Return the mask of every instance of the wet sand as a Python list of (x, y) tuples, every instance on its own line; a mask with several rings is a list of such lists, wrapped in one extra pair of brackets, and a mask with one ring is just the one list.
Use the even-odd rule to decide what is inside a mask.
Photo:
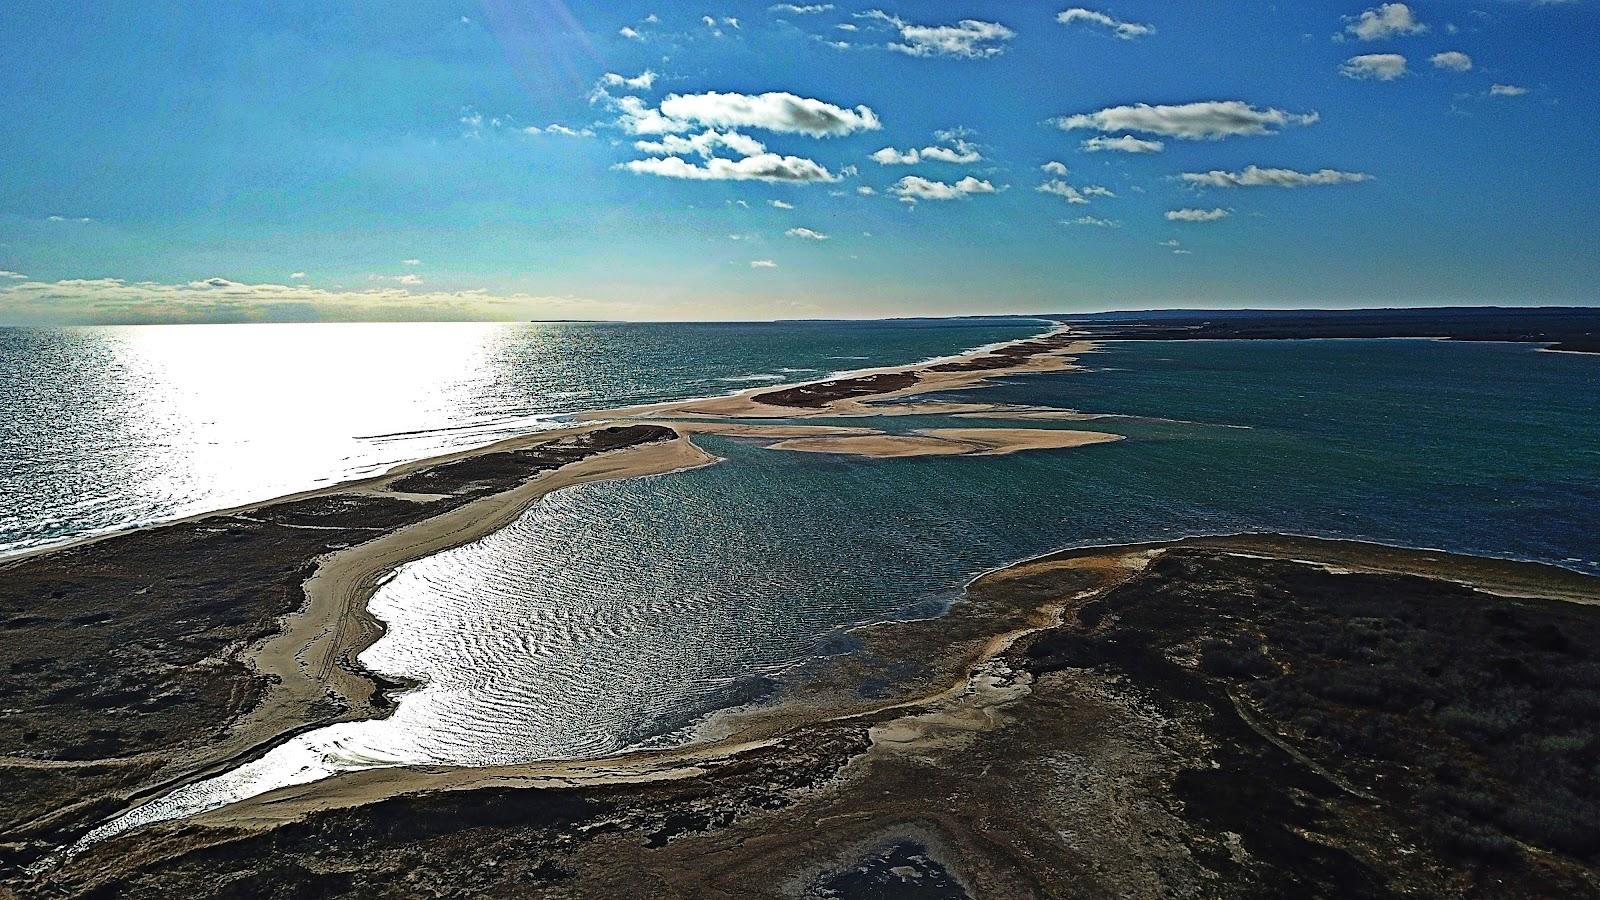
[[(41, 549), (0, 560), (2, 623), (15, 639), (2, 660), (41, 696), (23, 702), (29, 718), (6, 721), (0, 770), (17, 789), (0, 806), (0, 828), (14, 841), (0, 847), (0, 871), (36, 858), (131, 805), (252, 759), (296, 733), (338, 721), (383, 716), (390, 706), (383, 679), (359, 665), (356, 657), (382, 633), (365, 606), (380, 578), (399, 564), (490, 534), (549, 491), (584, 481), (662, 473), (713, 462), (687, 436), (703, 432), (764, 440), (832, 438), (873, 433), (872, 429), (728, 422), (723, 415), (752, 404), (761, 418), (794, 417), (798, 410), (752, 399), (775, 390), (768, 385), (726, 397), (591, 414), (578, 424), (401, 465), (384, 474), (272, 500)], [(806, 415), (875, 415), (886, 413), (863, 402), (861, 378), (897, 397), (976, 384), (1004, 371), (1059, 370), (1071, 364), (1065, 351), (1084, 351), (1058, 331), (1013, 357), (995, 357), (993, 348), (929, 363), (850, 373), (811, 383), (808, 396), (823, 398)], [(80, 640), (87, 626), (95, 636), (128, 636), (109, 653)], [(148, 709), (150, 694), (182, 699), (159, 716)], [(145, 618), (148, 636), (132, 642), (132, 616)], [(75, 608), (84, 612), (68, 620), (49, 611)], [(133, 732), (134, 722), (162, 725)], [(130, 654), (136, 644), (161, 649)], [(52, 656), (30, 658), (33, 647)], [(45, 696), (79, 698), (65, 704)]]
[[(185, 886), (240, 890), (264, 877), (278, 890), (365, 894), (399, 883), (410, 893), (462, 891), (572, 897), (661, 896), (802, 896), (893, 846), (913, 845), (972, 897), (1231, 896), (1488, 893), (1590, 895), (1600, 883), (1584, 864), (1524, 831), (1524, 848), (1481, 857), (1451, 841), (1451, 818), (1427, 792), (1428, 768), (1369, 769), (1370, 749), (1349, 743), (1332, 750), (1297, 729), (1295, 716), (1328, 714), (1321, 705), (1283, 714), (1256, 696), (1264, 677), (1211, 662), (1208, 647), (1260, 635), (1276, 679), (1328, 662), (1295, 639), (1358, 615), (1390, 615), (1418, 634), (1417, 653), (1449, 648), (1465, 622), (1486, 622), (1491, 634), (1536, 636), (1548, 661), (1581, 673), (1600, 636), (1600, 581), (1550, 567), (1293, 537), (1241, 536), (1063, 551), (986, 574), (941, 618), (868, 627), (861, 651), (789, 675), (776, 703), (724, 713), (721, 738), (676, 750), (490, 769), (417, 768), (370, 770), (280, 791), (115, 839), (49, 874), (50, 886), (68, 895), (98, 888), (142, 898)], [(1524, 777), (1448, 742), (1431, 746), (1499, 779)], [(1438, 658), (1440, 664), (1481, 671), (1471, 652)], [(859, 686), (885, 672), (891, 686), (868, 697)], [(1550, 592), (1587, 600), (1586, 605), (1540, 599)]]
[(996, 456), (1031, 450), (1064, 449), (1122, 440), (1122, 435), (1060, 429), (988, 428), (941, 428), (919, 430), (910, 434), (876, 434), (868, 435), (803, 437), (784, 440), (770, 445), (770, 449), (879, 458), (894, 458), (935, 455), (942, 456)]

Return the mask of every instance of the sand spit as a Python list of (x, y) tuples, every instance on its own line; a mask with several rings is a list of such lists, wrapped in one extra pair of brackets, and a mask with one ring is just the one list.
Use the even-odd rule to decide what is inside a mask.
[[(790, 388), (753, 388), (738, 395), (587, 414), (575, 424), (396, 466), (383, 474), (271, 500), (0, 558), (16, 597), (0, 587), (0, 600), (10, 604), (14, 657), (29, 665), (27, 649), (50, 654), (61, 664), (32, 678), (41, 695), (82, 697), (66, 705), (41, 701), (3, 752), (0, 769), (18, 790), (0, 806), (0, 827), (17, 840), (0, 851), (0, 868), (27, 864), (130, 806), (253, 759), (294, 734), (329, 723), (384, 716), (390, 707), (382, 678), (360, 666), (356, 657), (382, 633), (365, 606), (381, 578), (396, 566), (493, 532), (545, 494), (578, 482), (659, 474), (715, 461), (689, 439), (700, 433), (774, 441), (870, 437), (872, 428), (728, 422), (729, 413), (750, 409), (756, 418), (885, 414), (898, 406), (906, 412), (994, 410), (994, 404), (873, 404), (930, 391), (973, 387), (996, 375), (1070, 369), (1072, 354), (1092, 349), (1057, 329), (1042, 337), (922, 364), (852, 373), (811, 383), (801, 408), (773, 404)], [(190, 699), (170, 710), (171, 728), (126, 733), (120, 706), (153, 694)], [(139, 644), (165, 647), (159, 654), (102, 651), (80, 639), (82, 622), (140, 635)], [(82, 614), (32, 615), (30, 607), (49, 596), (51, 609)], [(29, 744), (36, 732), (50, 739)]]
[(761, 419), (766, 418), (856, 417), (998, 411), (1002, 406), (977, 403), (962, 408), (950, 403), (902, 404), (892, 402), (929, 393), (971, 389), (1000, 377), (1068, 371), (1076, 368), (1076, 358), (1097, 349), (1094, 343), (1079, 339), (1064, 325), (1041, 336), (994, 348), (972, 351), (945, 360), (860, 370), (824, 379), (778, 388), (763, 386), (720, 397), (668, 402), (582, 414), (578, 418), (584, 421), (625, 417), (662, 419), (695, 418)]
[(887, 458), (923, 456), (996, 456), (1031, 450), (1062, 449), (1121, 440), (1123, 436), (1107, 433), (1059, 429), (996, 428), (939, 428), (920, 430), (910, 434), (876, 434), (866, 435), (803, 437), (785, 440), (770, 445), (769, 449), (815, 453)]
[[(371, 770), (280, 791), (110, 841), (48, 874), (47, 891), (169, 897), (177, 886), (242, 891), (266, 878), (283, 891), (365, 894), (400, 885), (409, 894), (770, 897), (826, 895), (823, 885), (902, 843), (981, 897), (1219, 896), (1352, 895), (1491, 893), (1515, 883), (1525, 896), (1588, 895), (1596, 884), (1583, 859), (1547, 848), (1534, 818), (1492, 857), (1463, 852), (1447, 793), (1508, 788), (1532, 770), (1438, 735), (1425, 703), (1413, 720), (1379, 699), (1365, 706), (1345, 692), (1323, 700), (1317, 686), (1361, 669), (1340, 664), (1348, 646), (1318, 637), (1379, 616), (1450, 677), (1474, 677), (1484, 669), (1466, 642), (1526, 642), (1557, 681), (1590, 665), (1600, 625), (1591, 606), (1546, 600), (1507, 600), (1492, 591), (1600, 598), (1600, 581), (1550, 567), (1293, 537), (1244, 535), (1058, 552), (979, 576), (946, 617), (861, 628), (862, 649), (794, 673), (776, 703), (724, 713), (724, 738), (693, 746), (603, 759), (482, 769), (420, 768)], [(1323, 716), (1355, 716), (1356, 727), (1333, 745), (1300, 729)], [(1427, 793), (1434, 765), (1454, 766), (1491, 781)], [(1404, 741), (1358, 743), (1368, 720), (1404, 730)], [(1450, 560), (1456, 560), (1474, 588), (1434, 577)], [(1546, 736), (1569, 726), (1559, 715), (1529, 723)], [(1424, 690), (1433, 677), (1422, 666), (1410, 674)], [(1385, 663), (1394, 678), (1407, 674), (1401, 658)], [(1509, 686), (1534, 673), (1508, 669)], [(887, 680), (868, 697), (861, 685)]]

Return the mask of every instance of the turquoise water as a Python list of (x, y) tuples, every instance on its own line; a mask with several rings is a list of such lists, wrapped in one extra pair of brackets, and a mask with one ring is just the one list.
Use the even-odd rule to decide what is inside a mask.
[[(938, 614), (978, 572), (1061, 547), (1254, 529), (1337, 536), (1548, 561), (1600, 574), (1600, 410), (1595, 397), (1600, 358), (1551, 354), (1509, 345), (1337, 341), (1278, 343), (1113, 344), (1085, 359), (1090, 371), (1026, 377), (951, 398), (1046, 404), (1125, 416), (1063, 425), (1124, 433), (1119, 443), (994, 457), (879, 460), (778, 452), (736, 439), (702, 439), (725, 463), (683, 473), (574, 487), (551, 496), (503, 531), (401, 568), (371, 602), (389, 633), (361, 657), (369, 667), (422, 682), (386, 720), (338, 725), (299, 737), (256, 762), (138, 809), (112, 830), (180, 815), (356, 767), (411, 763), (491, 764), (610, 753), (673, 732), (731, 698), (744, 679), (797, 662), (837, 643), (843, 627), (884, 618)], [(874, 421), (887, 428), (985, 424), (971, 419), (914, 418)]]
[(619, 323), (219, 325), (0, 330), (0, 552), (256, 501), (379, 471), (399, 462), (471, 446), (546, 425), (574, 412), (656, 401), (715, 395), (758, 384), (805, 380), (838, 370), (910, 362), (1037, 333), (1045, 326), (1036, 320), (664, 324)]

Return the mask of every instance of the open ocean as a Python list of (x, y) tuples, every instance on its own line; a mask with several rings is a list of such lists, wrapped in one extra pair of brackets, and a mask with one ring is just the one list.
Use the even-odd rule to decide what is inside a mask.
[[(1252, 530), (1344, 537), (1542, 561), (1600, 575), (1600, 390), (1600, 357), (1539, 352), (1531, 346), (1410, 341), (1114, 343), (1083, 359), (1090, 370), (1024, 377), (952, 398), (1052, 405), (1114, 417), (1052, 426), (1119, 432), (1124, 442), (1000, 457), (871, 460), (769, 451), (737, 439), (701, 439), (725, 463), (684, 473), (575, 487), (553, 494), (501, 532), (402, 567), (375, 595), (371, 609), (391, 627), (361, 660), (381, 672), (422, 682), (386, 720), (335, 725), (300, 736), (255, 762), (137, 809), (120, 826), (172, 817), (341, 770), (399, 763), (502, 764), (542, 758), (596, 756), (659, 739), (744, 696), (754, 677), (843, 644), (843, 629), (868, 620), (938, 614), (983, 570), (1061, 547)], [(702, 365), (722, 378), (796, 367), (828, 368), (833, 357), (867, 355), (873, 364), (950, 352), (1037, 326), (959, 326), (953, 331), (875, 324), (827, 345), (819, 334), (764, 345), (786, 347), (781, 358), (756, 356), (747, 337), (726, 342), (741, 362)], [(889, 429), (1008, 423), (918, 417), (851, 421)], [(639, 375), (623, 403), (678, 389)]]
[(397, 463), (477, 445), (552, 424), (572, 412), (727, 393), (754, 384), (806, 380), (839, 370), (906, 363), (1037, 333), (1047, 324), (1024, 319), (938, 321), (647, 324), (639, 323), (264, 324), (0, 329), (0, 552), (257, 501), (382, 471)]

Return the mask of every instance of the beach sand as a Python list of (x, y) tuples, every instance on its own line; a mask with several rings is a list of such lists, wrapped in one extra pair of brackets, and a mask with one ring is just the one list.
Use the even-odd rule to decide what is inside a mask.
[(803, 452), (889, 458), (937, 455), (978, 456), (1006, 455), (1027, 450), (1063, 449), (1122, 440), (1122, 435), (1097, 432), (1056, 429), (995, 428), (941, 428), (920, 430), (910, 434), (874, 434), (868, 435), (803, 437), (785, 440), (770, 445), (770, 449)]

